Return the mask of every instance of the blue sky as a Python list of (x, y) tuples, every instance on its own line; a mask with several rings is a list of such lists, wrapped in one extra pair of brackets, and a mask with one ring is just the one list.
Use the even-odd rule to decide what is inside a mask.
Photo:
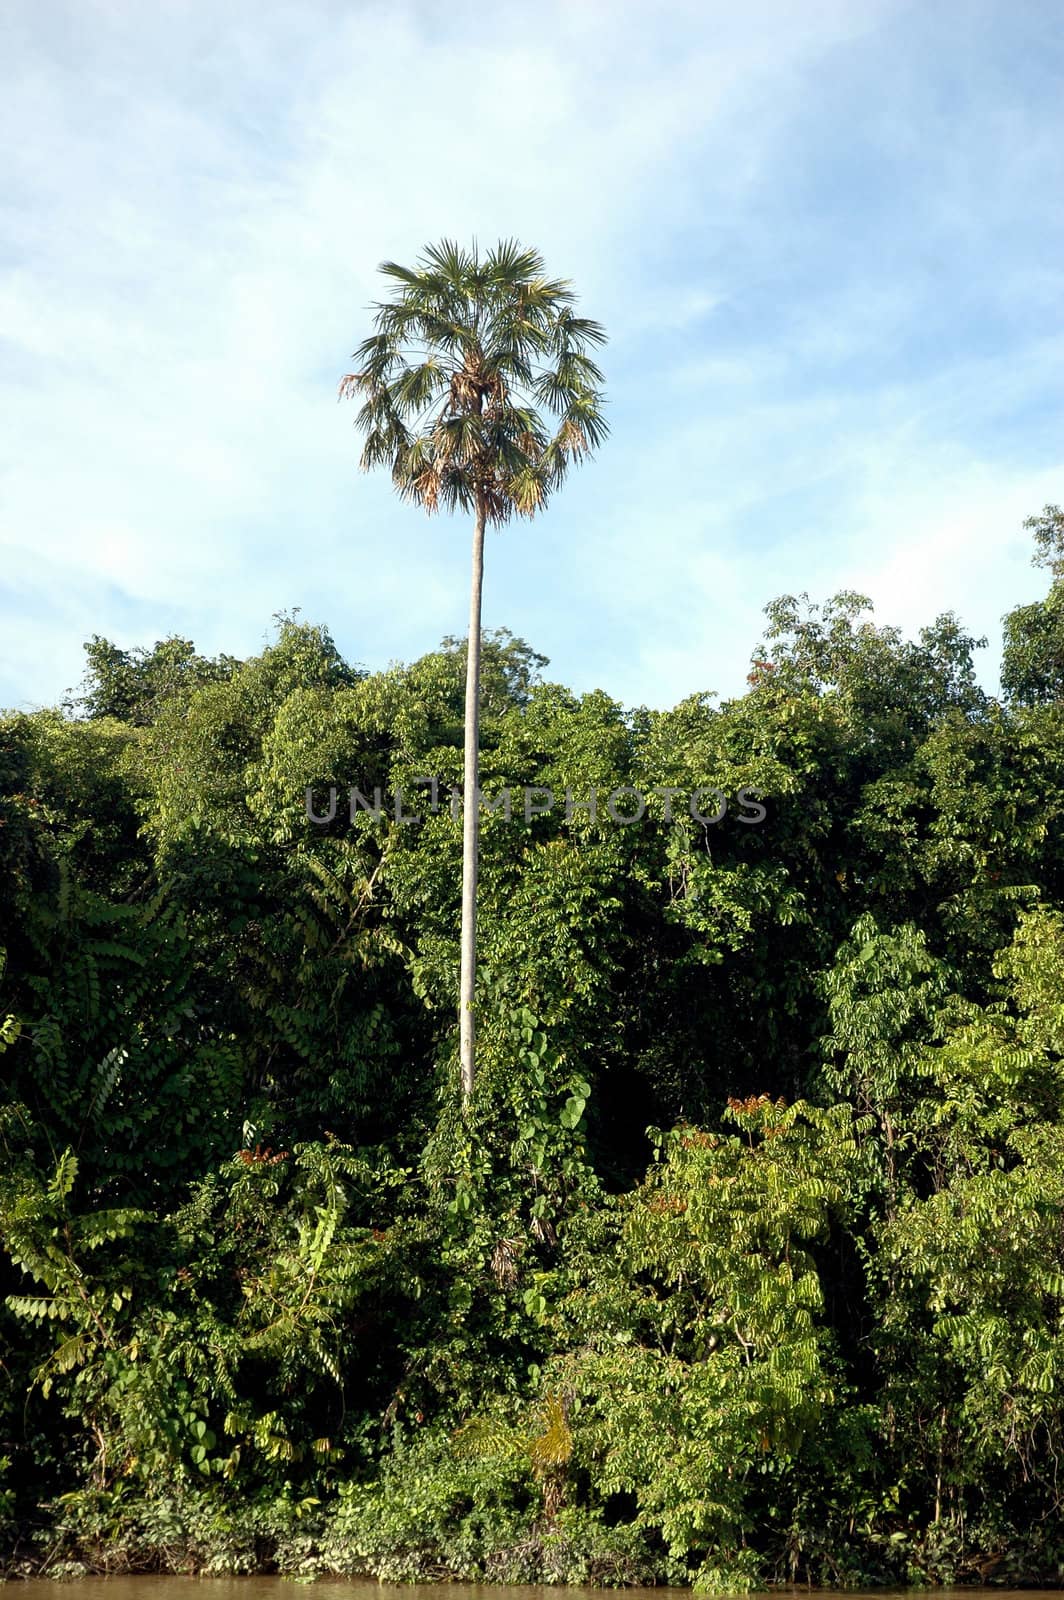
[(573, 278), (584, 312), (606, 323), (611, 441), (543, 517), (489, 538), (484, 624), (509, 627), (551, 658), (551, 677), (634, 704), (667, 705), (694, 691), (739, 692), (773, 595), (856, 588), (873, 596), (876, 618), (913, 632), (948, 608), (990, 641), (981, 675), (994, 685), (1002, 612), (1045, 591), (1022, 519), (1064, 496), (1064, 207), (1064, 29), (1045, 0), (914, 4), (885, 0), (518, 4), (232, 0), (12, 0), (0, 14), (0, 392), (0, 706), (51, 704), (81, 677), (82, 641), (99, 632), (129, 647), (181, 632), (207, 651), (255, 652), (281, 609), (327, 624), (345, 655), (372, 668), (416, 656), (466, 625), (468, 529), (395, 503), (386, 474), (360, 475), (351, 409), (336, 404), (336, 386), (368, 324), (380, 259), (412, 260), (426, 241), (516, 236), (540, 248), (552, 273)]

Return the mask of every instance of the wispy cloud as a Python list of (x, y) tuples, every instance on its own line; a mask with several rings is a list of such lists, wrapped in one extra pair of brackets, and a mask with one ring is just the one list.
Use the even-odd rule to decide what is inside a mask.
[(10, 422), (0, 436), (0, 554), (7, 620), (0, 634), (0, 703), (51, 702), (80, 675), (80, 641), (96, 631), (139, 643), (179, 630), (209, 649), (255, 650), (274, 611), (296, 605), (329, 624), (349, 655), (372, 664), (420, 652), (464, 625), (466, 530), (394, 505), (386, 480), (359, 477), (350, 414), (335, 403), (335, 384), (366, 325), (380, 258), (408, 258), (433, 237), (518, 235), (538, 245), (608, 327), (612, 441), (543, 520), (491, 543), (486, 618), (528, 635), (569, 682), (603, 685), (628, 702), (664, 703), (699, 688), (739, 689), (766, 599), (783, 590), (868, 586), (882, 618), (915, 626), (952, 604), (976, 632), (993, 632), (1004, 606), (1037, 592), (1017, 523), (1061, 490), (1060, 219), (1048, 213), (1064, 122), (1043, 82), (1061, 60), (1039, 7), (832, 3), (548, 4), (529, 29), (527, 8), (237, 1), (229, 6), (42, 1), (0, 16), (0, 135), (9, 154), (0, 221), (0, 388)]

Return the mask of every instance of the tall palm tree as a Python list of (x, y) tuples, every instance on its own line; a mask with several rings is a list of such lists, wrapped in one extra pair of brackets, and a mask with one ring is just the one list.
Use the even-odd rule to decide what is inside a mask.
[(374, 304), (376, 330), (353, 354), (358, 369), (341, 380), (340, 395), (363, 400), (355, 422), (365, 436), (361, 467), (389, 466), (398, 493), (431, 513), (440, 507), (472, 513), (474, 522), (465, 705), (461, 975), (459, 1011), (462, 1094), (467, 1103), (474, 1085), (479, 708), (484, 527), (541, 511), (571, 465), (588, 455), (606, 437), (600, 371), (586, 352), (606, 339), (600, 324), (573, 314), (575, 296), (568, 281), (546, 277), (541, 255), (511, 240), (483, 254), (446, 241), (425, 249), (414, 269), (385, 261), (380, 269), (394, 287), (391, 299)]

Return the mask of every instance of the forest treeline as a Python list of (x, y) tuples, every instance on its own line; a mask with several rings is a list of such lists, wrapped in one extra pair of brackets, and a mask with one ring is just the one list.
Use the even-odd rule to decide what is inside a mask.
[[(669, 711), (627, 710), (601, 691), (577, 696), (548, 678), (546, 660), (504, 630), (484, 637), (481, 781), (486, 793), (533, 784), (582, 797), (627, 786), (649, 795), (637, 826), (577, 807), (481, 818), (478, 1085), (463, 1115), (455, 1033), (462, 828), (446, 805), (409, 823), (341, 803), (328, 824), (308, 818), (306, 796), (461, 781), (464, 642), (373, 674), (343, 660), (325, 629), (286, 615), (259, 656), (206, 658), (183, 638), (132, 651), (96, 637), (77, 701), (0, 720), (0, 1542), (9, 1574), (154, 1569), (749, 1588), (775, 1581), (852, 1584), (969, 1580), (1060, 1583), (1064, 1563), (1064, 515), (1050, 506), (1031, 523), (1050, 592), (1007, 616), (1000, 697), (978, 686), (971, 637), (947, 614), (912, 640), (870, 621), (861, 596), (775, 601), (743, 695), (721, 704), (699, 693)], [(758, 793), (765, 821), (697, 821), (666, 789)]]

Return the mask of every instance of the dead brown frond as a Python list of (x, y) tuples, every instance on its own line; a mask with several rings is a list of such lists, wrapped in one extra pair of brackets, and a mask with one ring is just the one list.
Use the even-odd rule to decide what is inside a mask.
[(500, 1238), (495, 1244), (491, 1259), (491, 1270), (499, 1287), (510, 1287), (517, 1281), (518, 1275), (517, 1263), (522, 1247), (522, 1241), (518, 1238)]
[(359, 373), (348, 373), (342, 377), (338, 386), (338, 399), (359, 398), (365, 387), (364, 375)]
[(430, 465), (417, 474), (413, 480), (413, 486), (416, 497), (425, 510), (431, 513), (437, 511), (441, 484), (441, 474), (438, 466)]
[(531, 1231), (539, 1242), (552, 1246), (557, 1243), (557, 1235), (552, 1223), (548, 1219), (536, 1217), (531, 1224)]
[(582, 428), (571, 419), (567, 419), (560, 430), (559, 441), (563, 449), (576, 456), (580, 456), (588, 452), (589, 447), (586, 436)]

